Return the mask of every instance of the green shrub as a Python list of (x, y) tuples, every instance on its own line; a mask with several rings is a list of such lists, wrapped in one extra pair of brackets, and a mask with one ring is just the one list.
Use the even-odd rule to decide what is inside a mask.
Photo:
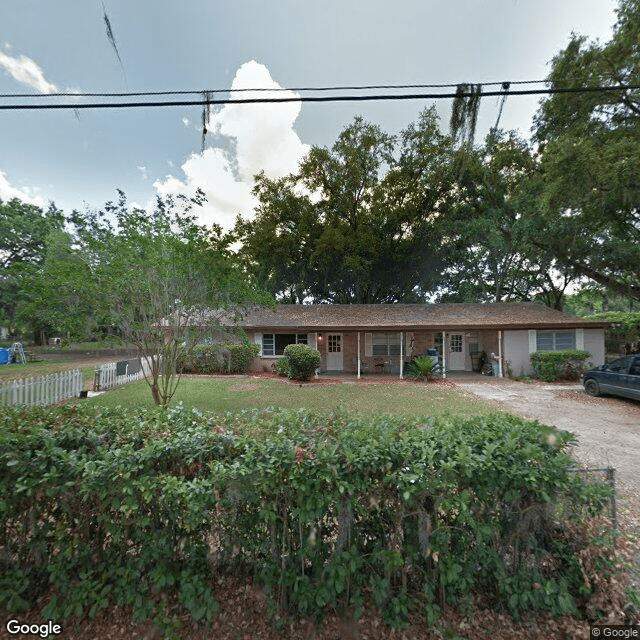
[(251, 363), (251, 359), (259, 353), (259, 346), (251, 343), (216, 343), (214, 344), (199, 344), (184, 352), (179, 362), (179, 370), (185, 373), (244, 373), (248, 371)]
[(429, 356), (419, 356), (412, 360), (407, 369), (406, 376), (420, 380), (426, 379), (430, 381), (433, 377), (435, 368), (438, 360)]
[(273, 366), (275, 370), (280, 376), (285, 377), (291, 378), (291, 371), (290, 371), (288, 359), (283, 357), (276, 360)]
[(531, 364), (538, 377), (545, 381), (568, 380), (578, 380), (580, 376), (587, 368), (586, 361), (592, 356), (589, 352), (578, 350), (559, 350), (557, 351), (538, 351), (531, 354), (530, 357)]
[(218, 610), (210, 585), (222, 573), (258, 576), (278, 607), (312, 619), (338, 609), (358, 613), (367, 594), (379, 605), (389, 623), (400, 627), (418, 606), (432, 617), (446, 605), (460, 605), (479, 593), (488, 606), (512, 611), (543, 610), (555, 615), (577, 612), (600, 583), (586, 580), (580, 554), (589, 538), (573, 536), (571, 523), (602, 510), (611, 492), (567, 471), (571, 459), (564, 449), (575, 441), (573, 435), (505, 414), (467, 420), (353, 416), (339, 411), (328, 414), (263, 410), (209, 417), (177, 406), (167, 411), (94, 410), (90, 405), (6, 412), (0, 424), (0, 607), (11, 612), (28, 610), (46, 594), (56, 594), (42, 612), (45, 617), (63, 621), (97, 613), (110, 606), (130, 607), (137, 619), (189, 612), (194, 620), (210, 620)]
[(304, 344), (289, 344), (284, 351), (284, 356), (282, 360), (286, 360), (286, 367), (288, 371), (287, 376), (291, 379), (303, 381), (309, 380), (321, 363), (321, 356), (319, 352)]
[(232, 373), (246, 373), (249, 369), (251, 364), (251, 360), (259, 354), (260, 350), (260, 346), (253, 343), (228, 343), (226, 347), (229, 354), (229, 367), (228, 371)]

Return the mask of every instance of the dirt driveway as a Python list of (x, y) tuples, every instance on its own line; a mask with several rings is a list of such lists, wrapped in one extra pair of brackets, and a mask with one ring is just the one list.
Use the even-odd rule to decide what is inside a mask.
[(485, 399), (494, 401), (503, 409), (520, 416), (573, 432), (579, 437), (579, 443), (574, 453), (575, 457), (592, 468), (610, 466), (616, 468), (616, 483), (620, 493), (640, 499), (640, 402), (610, 397), (593, 398), (587, 395), (580, 384), (525, 383), (504, 379), (479, 377), (475, 379), (453, 380), (461, 389)]

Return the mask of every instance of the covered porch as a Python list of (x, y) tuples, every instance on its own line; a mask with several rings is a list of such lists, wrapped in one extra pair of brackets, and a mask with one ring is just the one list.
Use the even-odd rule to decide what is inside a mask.
[(415, 357), (426, 356), (437, 358), (440, 366), (439, 376), (446, 377), (458, 372), (479, 373), (482, 353), (488, 355), (493, 352), (498, 356), (498, 376), (504, 376), (502, 364), (502, 332), (487, 330), (471, 332), (462, 330), (432, 331), (419, 330), (399, 331), (381, 329), (361, 331), (319, 331), (314, 335), (316, 347), (322, 356), (320, 374), (334, 375), (353, 374), (358, 379), (371, 376), (385, 377), (394, 376), (403, 379), (410, 363)]

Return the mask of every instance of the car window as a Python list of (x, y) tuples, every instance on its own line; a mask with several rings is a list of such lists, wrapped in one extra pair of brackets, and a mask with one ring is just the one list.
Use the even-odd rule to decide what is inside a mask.
[(640, 376), (640, 357), (636, 357), (632, 363), (628, 373), (631, 375), (636, 375)]
[(607, 365), (606, 370), (616, 372), (623, 370), (627, 370), (629, 363), (629, 358), (620, 358), (612, 362)]

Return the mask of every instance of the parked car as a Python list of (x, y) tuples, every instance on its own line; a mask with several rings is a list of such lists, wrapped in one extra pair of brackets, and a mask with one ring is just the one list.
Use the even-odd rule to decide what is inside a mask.
[(640, 355), (635, 354), (619, 358), (610, 363), (602, 365), (583, 374), (583, 384), (586, 392), (594, 397), (603, 394), (610, 394), (640, 400)]

